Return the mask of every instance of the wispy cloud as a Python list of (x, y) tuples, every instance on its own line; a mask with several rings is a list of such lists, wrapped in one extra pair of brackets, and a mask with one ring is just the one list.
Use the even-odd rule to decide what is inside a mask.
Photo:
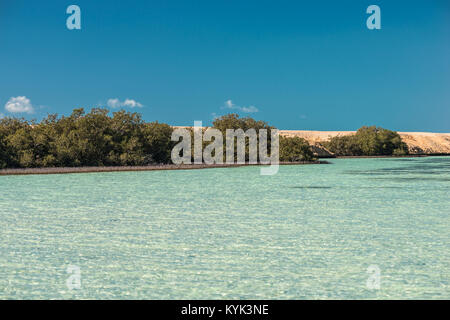
[(246, 113), (254, 113), (259, 112), (258, 108), (252, 105), (248, 106), (240, 106), (236, 105), (231, 101), (233, 100), (227, 100), (227, 102), (226, 100), (222, 109), (232, 109), (240, 111)]
[(255, 113), (259, 111), (255, 106), (251, 106), (245, 107), (246, 106), (242, 107), (242, 111), (248, 113)]
[(110, 98), (112, 99), (108, 99), (107, 104), (108, 107), (113, 108), (129, 107), (132, 108), (139, 107), (139, 108), (143, 107), (143, 105), (135, 100), (133, 99), (127, 99), (123, 101), (121, 101), (117, 98)]
[(30, 114), (34, 112), (34, 109), (31, 103), (30, 99), (29, 99), (25, 96), (19, 96), (17, 97), (11, 97), (5, 105), (5, 110), (12, 113), (28, 113)]

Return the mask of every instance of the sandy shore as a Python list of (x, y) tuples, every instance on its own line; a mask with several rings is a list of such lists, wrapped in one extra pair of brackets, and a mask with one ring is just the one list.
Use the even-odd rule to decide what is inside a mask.
[[(57, 174), (78, 173), (113, 172), (136, 171), (170, 170), (187, 170), (200, 169), (223, 168), (233, 167), (252, 166), (257, 166), (261, 164), (216, 164), (212, 165), (202, 164), (180, 165), (167, 164), (163, 165), (139, 166), (115, 166), (93, 167), (62, 167), (40, 168), (24, 168), (0, 169), (0, 175), (19, 175), (42, 174)], [(279, 165), (296, 165), (319, 164), (325, 164), (329, 162), (317, 160), (318, 161), (290, 162), (280, 162)]]
[[(411, 155), (417, 154), (428, 155), (450, 155), (450, 133), (415, 132), (398, 132), (403, 140), (408, 146), (409, 151)], [(295, 137), (294, 136), (303, 138), (308, 141), (313, 148), (313, 152), (320, 157), (329, 157), (334, 156), (319, 143), (327, 141), (332, 137), (350, 135), (354, 134), (357, 131), (324, 131), (302, 130), (279, 130), (281, 136)], [(172, 126), (175, 128), (191, 128), (193, 127), (179, 126)]]
[[(404, 142), (408, 145), (409, 151), (412, 154), (450, 154), (450, 133), (413, 132), (398, 132)], [(312, 145), (319, 144), (330, 139), (331, 137), (350, 135), (355, 133), (355, 131), (315, 131), (293, 130), (280, 130), (280, 134), (284, 136), (297, 136), (305, 139)]]

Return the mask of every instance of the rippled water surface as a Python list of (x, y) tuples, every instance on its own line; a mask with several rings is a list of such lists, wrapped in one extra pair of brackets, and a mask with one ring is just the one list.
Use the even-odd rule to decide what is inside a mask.
[[(0, 176), (0, 298), (53, 299), (95, 298), (106, 299), (219, 299), (224, 298), (261, 299), (372, 298), (450, 298), (450, 157), (431, 158), (337, 159), (326, 165), (281, 166), (278, 175), (260, 176), (258, 167), (227, 168), (198, 170), (97, 173), (54, 175)], [(81, 289), (69, 290), (66, 284), (68, 265), (78, 266), (81, 272)], [(366, 283), (371, 274), (367, 272), (368, 266), (376, 266), (381, 272), (380, 290), (369, 290)]]

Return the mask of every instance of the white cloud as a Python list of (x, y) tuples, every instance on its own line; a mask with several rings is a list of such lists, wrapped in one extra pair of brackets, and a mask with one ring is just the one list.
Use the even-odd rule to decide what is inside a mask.
[(34, 109), (31, 103), (30, 99), (29, 99), (24, 96), (20, 96), (16, 97), (11, 97), (5, 105), (5, 109), (9, 112), (14, 113), (28, 113), (30, 114), (34, 112)]
[(236, 107), (232, 102), (232, 100), (227, 100), (225, 103), (225, 107), (228, 108), (232, 109)]
[(246, 113), (255, 113), (259, 111), (256, 107), (251, 105), (252, 106), (246, 107), (242, 107), (242, 111)]
[(137, 107), (142, 107), (144, 106), (140, 103), (132, 99), (126, 99), (124, 102), (124, 106), (127, 106), (132, 108)]
[(258, 108), (252, 105), (248, 106), (241, 106), (243, 107), (234, 104), (232, 101), (233, 100), (227, 100), (222, 108), (223, 109), (233, 109), (238, 110), (245, 113), (254, 113), (259, 112)]
[(108, 106), (112, 108), (119, 108), (121, 105), (120, 101), (118, 100), (120, 99), (109, 99), (107, 103)]
[(130, 108), (139, 107), (139, 108), (143, 107), (143, 105), (135, 100), (126, 98), (126, 100), (121, 102), (118, 98), (112, 98), (107, 100), (107, 106), (111, 108), (130, 107)]

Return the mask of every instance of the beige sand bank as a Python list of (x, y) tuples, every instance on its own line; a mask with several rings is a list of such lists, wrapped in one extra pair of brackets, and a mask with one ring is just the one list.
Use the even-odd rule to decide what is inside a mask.
[[(439, 154), (450, 154), (450, 133), (413, 132), (398, 132), (404, 141), (408, 146), (410, 154), (426, 154), (430, 155)], [(296, 136), (306, 139), (312, 146), (313, 150), (318, 156), (323, 157), (333, 156), (333, 155), (320, 144), (325, 141), (326, 141), (335, 136), (341, 136), (354, 134), (357, 131), (322, 131), (300, 130), (280, 130), (280, 134), (284, 136), (289, 136), (291, 137)], [(172, 126), (175, 128), (191, 128), (193, 127), (179, 126)]]
[[(440, 133), (418, 132), (399, 132), (400, 135), (405, 143), (407, 143), (410, 153), (415, 154), (450, 154), (450, 133)], [(286, 136), (297, 136), (305, 139), (312, 145), (316, 145), (319, 147), (320, 142), (326, 141), (335, 136), (351, 135), (355, 133), (355, 131), (313, 131), (291, 130), (280, 130), (280, 134)]]

